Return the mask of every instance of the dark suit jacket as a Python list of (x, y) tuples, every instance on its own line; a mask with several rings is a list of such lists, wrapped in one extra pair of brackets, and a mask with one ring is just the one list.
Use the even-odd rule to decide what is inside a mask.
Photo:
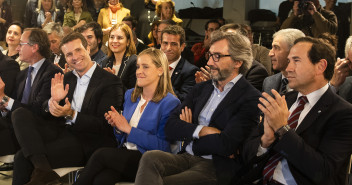
[[(77, 113), (77, 117), (75, 123), (70, 126), (66, 126), (78, 139), (82, 145), (86, 155), (89, 156), (98, 148), (106, 146), (112, 147), (116, 147), (116, 143), (111, 126), (107, 122), (104, 117), (105, 113), (110, 110), (110, 106), (114, 106), (117, 110), (121, 110), (123, 97), (122, 90), (122, 84), (120, 78), (117, 77), (97, 66), (91, 78), (85, 94), (82, 106), (81, 111)], [(70, 102), (72, 101), (77, 82), (77, 77), (71, 72), (67, 72), (64, 77), (64, 84), (69, 84), (69, 91), (67, 96)], [(64, 125), (66, 121), (64, 118), (60, 118), (58, 123)], [(48, 100), (44, 104), (46, 111), (48, 108)], [(63, 99), (60, 104), (65, 104)]]
[(195, 74), (199, 69), (195, 66), (189, 63), (188, 61), (181, 57), (180, 61), (179, 62), (175, 68), (171, 77), (171, 82), (175, 93), (180, 100), (182, 102), (195, 84), (196, 84), (195, 79)]
[(5, 91), (4, 91), (6, 95), (11, 96), (15, 88), (16, 78), (17, 74), (21, 71), (20, 70), (18, 63), (10, 57), (6, 56), (1, 52), (0, 53), (0, 76), (5, 84)]
[(282, 85), (281, 81), (282, 77), (282, 73), (281, 72), (276, 74), (265, 78), (263, 82), (263, 86), (262, 91), (267, 93), (272, 96), (273, 96), (272, 92), (270, 91), (273, 89), (280, 93), (281, 93), (281, 85)]
[(257, 89), (260, 91), (262, 91), (263, 82), (266, 77), (268, 77), (268, 73), (266, 69), (263, 64), (262, 64), (255, 60), (254, 59), (252, 65), (250, 68), (244, 76), (249, 82), (251, 84)]
[[(60, 59), (58, 63), (61, 68), (64, 69), (65, 68), (66, 60), (64, 55), (61, 55)], [(55, 54), (53, 54), (50, 56), (50, 60), (53, 64), (55, 59)]]
[(29, 109), (38, 115), (42, 115), (43, 111), (42, 106), (43, 102), (47, 100), (51, 97), (51, 80), (56, 73), (62, 73), (61, 69), (53, 64), (47, 59), (43, 63), (36, 75), (32, 85), (31, 91), (27, 105), (21, 103), (21, 101), (26, 81), (27, 78), (28, 68), (21, 71), (18, 75), (16, 81), (16, 86), (15, 93), (10, 97), (15, 100), (12, 107), (11, 111), (13, 111), (20, 107), (24, 107)]
[(338, 94), (344, 99), (349, 102), (352, 103), (352, 76), (348, 76), (350, 77), (347, 77), (345, 81), (340, 87), (338, 90)]
[[(198, 117), (211, 95), (214, 89), (212, 81), (208, 81), (195, 85), (181, 105), (176, 108), (171, 115), (165, 127), (165, 134), (167, 139), (171, 141), (185, 141), (183, 150), (190, 141), (193, 141), (193, 149), (194, 155), (200, 156), (203, 155), (212, 155), (218, 178), (218, 184), (228, 184), (231, 176), (239, 170), (241, 166), (240, 158), (236, 153), (241, 151), (243, 142), (251, 132), (254, 127), (258, 124), (259, 118), (259, 110), (257, 106), (260, 93), (242, 77), (241, 77), (218, 106), (212, 116), (209, 126), (221, 130), (221, 134), (214, 134), (205, 136), (198, 139), (193, 139), (193, 134), (198, 124)], [(192, 125), (179, 119), (180, 111), (186, 106), (192, 110)], [(229, 156), (235, 154), (235, 159), (230, 159)]]
[[(259, 157), (255, 157), (260, 143), (260, 138), (263, 133), (263, 126), (261, 123), (253, 133), (251, 137), (245, 145), (243, 156), (247, 162), (258, 159), (258, 165), (263, 167), (258, 171), (257, 177), (262, 178), (262, 170), (266, 162), (271, 155), (273, 150), (282, 154), (287, 159), (290, 170), (298, 185), (308, 185), (312, 184), (323, 185), (340, 185), (345, 183), (346, 171), (350, 156), (352, 152), (352, 106), (334, 93), (329, 88), (309, 112), (298, 127), (296, 131), (291, 130), (287, 133), (279, 140), (275, 141), (268, 152)], [(285, 95), (289, 108), (296, 100), (297, 96), (297, 92), (290, 92)]]
[[(135, 87), (136, 79), (136, 63), (137, 57), (136, 55), (132, 55), (128, 57), (125, 57), (124, 55), (123, 61), (118, 72), (117, 76), (121, 78), (123, 86), (124, 86), (124, 90), (130, 89)], [(112, 68), (115, 58), (113, 54), (112, 56), (106, 59), (102, 62), (102, 68), (108, 67)]]

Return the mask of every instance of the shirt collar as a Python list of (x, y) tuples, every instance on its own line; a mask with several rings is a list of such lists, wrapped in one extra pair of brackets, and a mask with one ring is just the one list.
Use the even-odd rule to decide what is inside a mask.
[[(306, 96), (310, 105), (313, 107), (321, 97), (328, 89), (329, 87), (328, 82), (326, 85), (319, 89), (310, 93), (307, 95)], [(301, 96), (302, 96), (304, 95), (299, 92), (297, 98), (296, 102)]]
[[(242, 74), (238, 74), (237, 76), (227, 83), (224, 87), (224, 91), (225, 91), (229, 88), (232, 88), (243, 75)], [(218, 89), (215, 82), (216, 81), (212, 81), (212, 83), (215, 89)]]
[(45, 58), (42, 58), (42, 59), (32, 65), (29, 65), (34, 68), (35, 71), (38, 71), (44, 62), (45, 60)]
[[(97, 65), (94, 61), (93, 64), (93, 66), (81, 77), (84, 78), (82, 77), (86, 77), (91, 78), (93, 74), (94, 70), (95, 72), (96, 66)], [(79, 75), (76, 71), (75, 69), (73, 72), (73, 74), (78, 78), (82, 78), (80, 77), (79, 76)]]
[(174, 69), (175, 69), (181, 58), (181, 55), (176, 61), (168, 65), (171, 67)]

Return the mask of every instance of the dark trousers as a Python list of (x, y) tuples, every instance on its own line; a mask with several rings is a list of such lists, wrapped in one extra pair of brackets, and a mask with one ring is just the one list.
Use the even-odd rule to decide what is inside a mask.
[(155, 151), (149, 151), (144, 154), (140, 162), (140, 164), (136, 178), (135, 185), (215, 185), (217, 184), (215, 168), (212, 160), (203, 158), (198, 156), (194, 156), (187, 153), (179, 154), (173, 154), (161, 151), (153, 150)]
[(139, 161), (142, 155), (139, 151), (125, 149), (123, 148), (102, 148), (95, 151), (87, 163), (86, 167), (83, 170), (78, 179), (74, 185), (114, 185), (115, 183), (123, 181), (134, 182), (136, 173), (137, 173)]
[(19, 146), (17, 140), (15, 136), (13, 127), (11, 122), (8, 118), (0, 117), (0, 156), (2, 156), (14, 154), (19, 150)]
[(35, 115), (29, 110), (23, 108), (19, 108), (12, 113), (12, 121), (16, 137), (22, 149), (16, 154), (15, 159), (13, 181), (13, 185), (19, 184), (18, 185), (27, 183), (30, 179), (31, 174), (33, 170), (33, 166), (29, 159), (32, 155), (43, 154), (46, 156), (52, 168), (70, 167), (77, 166), (84, 166), (86, 159), (83, 148), (79, 141), (73, 133), (65, 127), (65, 122), (50, 120), (52, 121), (45, 120)]

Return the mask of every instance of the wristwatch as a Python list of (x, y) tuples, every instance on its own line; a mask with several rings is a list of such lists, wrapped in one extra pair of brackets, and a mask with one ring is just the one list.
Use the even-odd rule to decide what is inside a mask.
[(73, 109), (72, 114), (66, 115), (64, 118), (67, 120), (72, 121), (75, 114), (75, 112)]
[(283, 135), (287, 133), (291, 128), (289, 125), (285, 125), (283, 126), (277, 130), (274, 134), (276, 138), (281, 139)]
[(4, 105), (5, 104), (9, 101), (9, 97), (5, 95), (4, 95), (0, 103), (0, 105)]

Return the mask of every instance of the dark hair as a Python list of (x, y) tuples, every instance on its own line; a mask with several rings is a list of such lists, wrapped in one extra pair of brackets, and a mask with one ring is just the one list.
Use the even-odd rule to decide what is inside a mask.
[(327, 32), (325, 32), (321, 34), (317, 37), (320, 38), (321, 38), (325, 40), (331, 44), (333, 46), (334, 46), (336, 52), (338, 50), (337, 45), (338, 43), (338, 39), (336, 35), (333, 35)]
[[(222, 17), (219, 17), (215, 19), (218, 20), (219, 24), (220, 23), (220, 27), (226, 24), (226, 20)], [(220, 22), (221, 21), (223, 22), (223, 24)]]
[(185, 44), (185, 32), (183, 28), (177, 25), (172, 25), (167, 27), (162, 31), (161, 36), (161, 42), (163, 38), (163, 34), (165, 33), (173, 35), (179, 35), (180, 37), (180, 44), (181, 46), (184, 42)]
[(101, 26), (97, 22), (93, 21), (92, 22), (85, 24), (84, 25), (80, 27), (75, 30), (76, 31), (80, 33), (82, 33), (87, 30), (87, 29), (92, 28), (92, 29), (97, 40), (101, 39), (100, 40), (100, 43), (98, 43), (98, 48), (100, 49), (103, 43), (103, 34)]
[(21, 31), (22, 34), (24, 30), (24, 27), (22, 23), (18, 21), (16, 21), (12, 22), (11, 24), (9, 24), (8, 28), (13, 25), (15, 25), (19, 27), (20, 27)]
[(138, 21), (132, 16), (125, 16), (122, 21), (127, 21), (132, 23), (132, 29), (137, 27)]
[(28, 38), (28, 42), (31, 44), (38, 44), (39, 50), (39, 54), (45, 58), (49, 58), (50, 56), (51, 51), (50, 50), (50, 44), (47, 33), (43, 30), (38, 28), (27, 28), (22, 32), (29, 31), (30, 33), (30, 34)]
[(313, 64), (314, 64), (318, 63), (321, 59), (325, 59), (327, 62), (327, 66), (324, 72), (324, 78), (329, 81), (332, 77), (334, 72), (334, 67), (336, 60), (336, 52), (333, 46), (326, 40), (319, 38), (315, 38), (307, 36), (307, 37), (300, 38), (295, 41), (295, 45), (296, 44), (300, 42), (304, 42), (311, 43), (312, 45), (310, 49), (307, 53), (308, 53), (308, 57)]
[[(82, 9), (83, 11), (87, 11), (87, 4), (86, 0), (81, 0), (82, 2)], [(72, 9), (74, 9), (72, 5), (73, 1), (74, 0), (69, 0), (68, 5), (69, 10), (72, 11), (74, 10)]]
[(76, 32), (72, 32), (70, 33), (63, 38), (60, 45), (60, 50), (63, 45), (68, 43), (69, 42), (73, 41), (77, 39), (81, 40), (81, 42), (85, 49), (87, 49), (88, 44), (85, 38), (81, 33)]
[(230, 29), (232, 29), (238, 31), (243, 35), (247, 36), (248, 38), (248, 33), (246, 29), (241, 26), (240, 24), (230, 23), (228, 24), (224, 24), (226, 25), (221, 26), (219, 30), (225, 32)]
[(209, 29), (208, 28), (208, 25), (211, 23), (215, 23), (219, 25), (219, 27), (223, 26), (217, 21), (219, 20), (213, 19), (209, 20), (208, 20), (205, 25), (205, 30)]
[(174, 25), (178, 24), (174, 21), (170, 19), (171, 20), (163, 20), (159, 22), (158, 26), (161, 24)]

